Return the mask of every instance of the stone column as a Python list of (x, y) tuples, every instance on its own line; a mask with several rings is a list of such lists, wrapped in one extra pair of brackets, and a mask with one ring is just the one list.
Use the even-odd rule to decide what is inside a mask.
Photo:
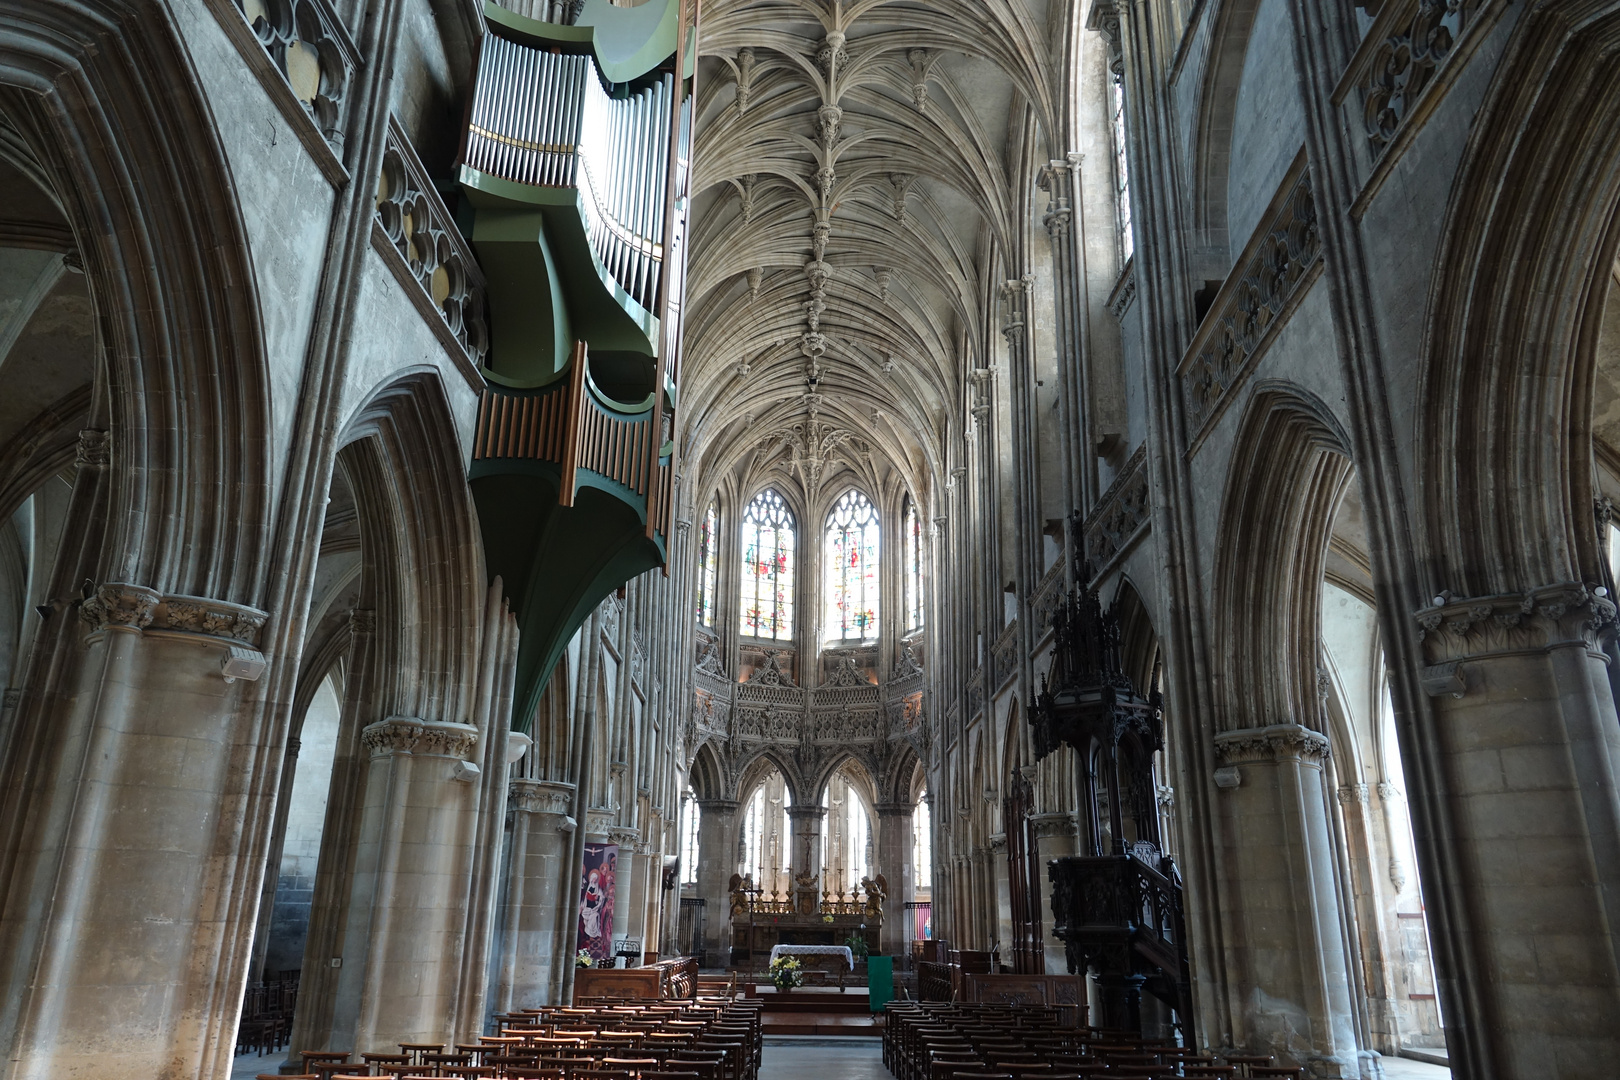
[(40, 672), (19, 713), (17, 740), (6, 763), (0, 880), (5, 904), (0, 922), (0, 972), (9, 991), (0, 1001), (0, 1037), (9, 1077), (201, 1075), (210, 1069), (209, 1040), (219, 1010), (235, 1008), (239, 986), (222, 993), (215, 982), (230, 949), (251, 950), (250, 928), (231, 927), (226, 909), (232, 882), (256, 877), (263, 854), (241, 857), (240, 822), (220, 814), (280, 753), (254, 744), (247, 682), (224, 678), (220, 665), (231, 649), (263, 662), (256, 649), (265, 613), (217, 601), (161, 594), (133, 584), (106, 584), (78, 607), (89, 636), (65, 603), (53, 609), (41, 634), (60, 667)]
[(999, 947), (999, 959), (1011, 967), (1014, 962), (1014, 943), (1016, 935), (1012, 917), (1010, 866), (1008, 858), (1008, 840), (1005, 833), (996, 833), (990, 837), (985, 859), (991, 908), (987, 914), (992, 944)]
[(1243, 1011), (1233, 1024), (1234, 1042), (1249, 1052), (1274, 1054), (1303, 1063), (1318, 1077), (1357, 1077), (1360, 1071), (1348, 962), (1323, 768), (1329, 745), (1326, 736), (1296, 724), (1224, 732), (1215, 738), (1221, 854), (1228, 933), (1226, 963), (1232, 975), (1234, 1003)]
[(641, 830), (631, 827), (613, 827), (608, 830), (608, 842), (617, 845), (619, 849), (615, 887), (615, 906), (612, 934), (614, 940), (628, 936), (641, 936), (640, 924), (644, 921), (644, 855), (637, 852), (641, 844)]
[(330, 1045), (365, 1052), (392, 1052), (400, 1042), (442, 1042), (455, 1012), (460, 957), (468, 912), (466, 880), (472, 869), (479, 788), (465, 760), (479, 734), (472, 725), (392, 716), (363, 729), (361, 742), (369, 754), (344, 934)]
[(827, 808), (817, 805), (793, 805), (786, 810), (792, 827), (792, 858), (795, 878), (794, 893), (796, 911), (802, 914), (813, 913), (818, 909), (823, 891), (822, 874), (822, 840)]
[(734, 800), (699, 800), (698, 861), (697, 881), (698, 895), (704, 898), (703, 967), (728, 966), (731, 944), (729, 885), (732, 874), (737, 872), (736, 853), (739, 803)]
[[(1620, 965), (1615, 928), (1620, 922), (1620, 731), (1599, 636), (1613, 632), (1614, 604), (1571, 582), (1518, 594), (1468, 599), (1444, 597), (1447, 603), (1421, 611), (1424, 689), (1433, 695), (1433, 737), (1419, 750), (1413, 733), (1403, 730), (1403, 753), (1415, 799), (1427, 780), (1448, 801), (1454, 834), (1442, 842), (1448, 859), (1424, 872), (1443, 875), (1468, 899), (1471, 922), (1457, 932), (1474, 976), (1466, 985), (1442, 985), (1442, 1002), (1465, 1000), (1487, 1023), (1472, 1035), (1488, 1044), (1496, 1077), (1524, 1080), (1553, 1071), (1566, 1076), (1607, 1076), (1620, 1056)], [(1418, 761), (1438, 774), (1432, 781)]]
[(557, 911), (570, 906), (573, 898), (562, 886), (573, 876), (567, 871), (572, 853), (572, 834), (578, 825), (569, 813), (574, 801), (575, 785), (556, 781), (512, 779), (508, 791), (514, 818), (507, 904), (504, 916), (506, 929), (496, 1012), (559, 1003), (564, 964), (573, 962), (573, 939), (566, 935)]
[[(1055, 332), (1063, 505), (1085, 509), (1095, 505), (1098, 493), (1095, 446), (1088, 408), (1093, 399), (1088, 387), (1089, 357), (1085, 303), (1084, 257), (1077, 237), (1075, 200), (1081, 155), (1075, 154), (1064, 160), (1053, 160), (1038, 173), (1038, 186), (1048, 194), (1049, 202), (1043, 220), (1052, 243)], [(1066, 556), (1067, 573), (1072, 576), (1073, 551)], [(1065, 546), (1073, 543), (1066, 530)]]
[(1038, 862), (1041, 893), (1036, 899), (1040, 906), (1039, 916), (1044, 936), (1045, 971), (1050, 974), (1066, 974), (1068, 969), (1065, 944), (1051, 934), (1055, 924), (1047, 865), (1055, 859), (1079, 855), (1079, 826), (1077, 816), (1069, 811), (1031, 815), (1030, 822), (1036, 848), (1032, 855)]
[(907, 957), (910, 931), (905, 918), (905, 903), (914, 898), (916, 886), (913, 858), (913, 804), (904, 802), (896, 803), (879, 803), (874, 808), (878, 818), (877, 870), (887, 878), (888, 892), (883, 904), (883, 920), (878, 939), (881, 954), (897, 957)]

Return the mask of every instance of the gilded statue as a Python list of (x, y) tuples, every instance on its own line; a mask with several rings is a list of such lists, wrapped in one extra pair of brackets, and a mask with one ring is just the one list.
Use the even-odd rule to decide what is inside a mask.
[(730, 915), (734, 919), (747, 917), (750, 911), (750, 899), (754, 889), (751, 875), (747, 876), (734, 873), (731, 878), (729, 887), (730, 899)]
[(881, 925), (883, 915), (883, 903), (887, 896), (887, 885), (885, 877), (880, 874), (873, 878), (862, 877), (861, 885), (865, 895), (863, 918), (869, 926)]

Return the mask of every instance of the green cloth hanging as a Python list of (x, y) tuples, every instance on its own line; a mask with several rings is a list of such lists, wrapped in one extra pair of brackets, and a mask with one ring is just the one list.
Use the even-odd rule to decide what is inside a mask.
[(869, 1000), (870, 1010), (875, 1013), (882, 1012), (886, 1003), (894, 998), (893, 964), (894, 957), (869, 955), (867, 959)]

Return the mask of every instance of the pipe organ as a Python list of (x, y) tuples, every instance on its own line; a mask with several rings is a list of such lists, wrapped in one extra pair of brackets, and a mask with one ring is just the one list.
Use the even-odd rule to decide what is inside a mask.
[[(674, 74), (665, 72), (649, 85), (618, 98), (605, 85), (592, 57), (546, 51), (489, 34), (481, 54), (464, 161), (471, 168), (518, 183), (544, 187), (577, 188), (590, 247), (612, 278), (643, 308), (653, 312), (658, 306), (668, 185), (672, 180), (669, 157)], [(686, 145), (689, 110), (682, 108), (682, 148)]]
[(567, 642), (599, 602), (628, 579), (664, 564), (671, 523), (674, 428), (693, 80), (686, 52), (695, 46), (694, 1), (649, 0), (633, 8), (589, 0), (573, 24), (538, 22), (486, 1), (485, 24), (459, 158), (460, 221), (467, 228), (487, 284), (490, 341), (469, 477), (482, 528), (488, 573), (500, 580), (521, 624), (513, 719), (525, 726)]

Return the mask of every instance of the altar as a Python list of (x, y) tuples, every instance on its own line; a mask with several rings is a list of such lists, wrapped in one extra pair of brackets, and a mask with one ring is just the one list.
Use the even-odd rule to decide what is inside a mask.
[(835, 948), (847, 954), (849, 966), (840, 976), (854, 970), (856, 962), (877, 949), (887, 882), (880, 876), (862, 881), (863, 892), (836, 893), (803, 886), (790, 896), (757, 889), (749, 876), (734, 875), (731, 884), (731, 915), (732, 943), (730, 966), (743, 971), (762, 971), (780, 946), (818, 949), (803, 956), (823, 956)]
[(771, 949), (770, 960), (773, 966), (780, 956), (805, 957), (823, 957), (827, 956), (840, 957), (846, 962), (849, 971), (853, 972), (855, 968), (853, 953), (849, 947), (840, 945), (831, 946), (823, 945), (790, 945), (778, 944)]

